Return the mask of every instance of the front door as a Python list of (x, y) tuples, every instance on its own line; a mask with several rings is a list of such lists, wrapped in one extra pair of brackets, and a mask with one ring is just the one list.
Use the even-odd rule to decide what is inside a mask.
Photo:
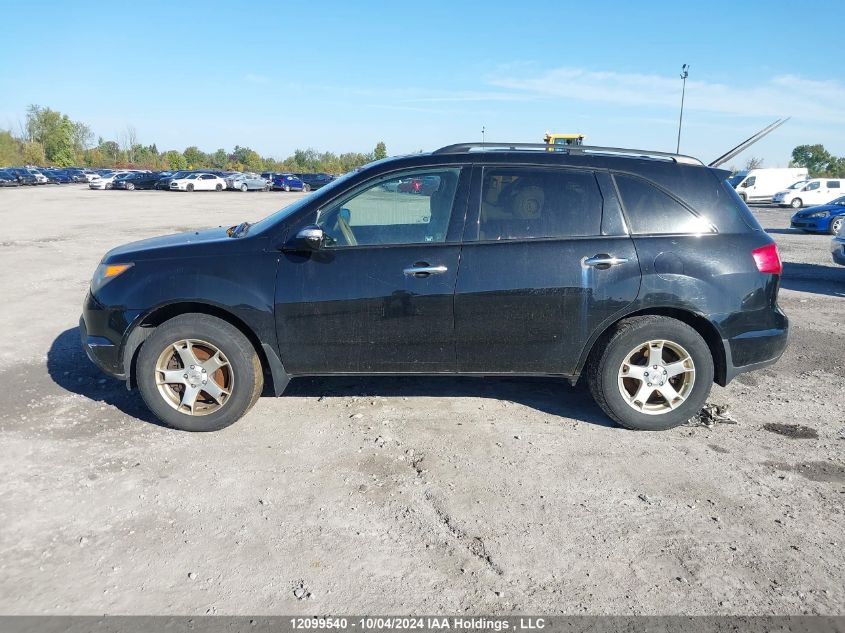
[(609, 190), (605, 201), (596, 176), (592, 171), (559, 168), (486, 166), (471, 197), (474, 201), (470, 211), (455, 298), (455, 321), (459, 371), (478, 373), (515, 373), (572, 374), (587, 340), (599, 325), (637, 298), (641, 277), (637, 255), (631, 238), (620, 230), (602, 236), (603, 205), (619, 213), (618, 201)]
[(315, 220), (325, 233), (324, 247), (314, 251), (287, 251), (280, 261), (277, 283), (275, 313), (281, 358), (291, 374), (455, 372), (456, 368), (454, 333), (453, 295), (460, 256), (460, 238), (464, 223), (468, 185), (465, 170), (458, 166), (415, 169), (382, 177), (361, 185), (319, 211), (316, 218), (305, 219), (304, 225)]

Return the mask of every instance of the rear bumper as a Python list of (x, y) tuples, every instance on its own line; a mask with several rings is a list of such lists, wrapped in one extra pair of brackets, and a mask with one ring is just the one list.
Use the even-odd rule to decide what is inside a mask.
[(777, 309), (775, 327), (764, 330), (754, 330), (745, 332), (728, 339), (723, 339), (726, 362), (724, 384), (727, 384), (740, 374), (764, 368), (778, 362), (787, 347), (789, 335), (789, 325), (788, 318)]

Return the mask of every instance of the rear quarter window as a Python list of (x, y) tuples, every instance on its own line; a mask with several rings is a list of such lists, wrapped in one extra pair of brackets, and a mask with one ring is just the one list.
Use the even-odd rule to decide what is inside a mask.
[(632, 234), (648, 235), (663, 234), (695, 234), (716, 232), (709, 221), (693, 212), (673, 197), (645, 180), (632, 176), (617, 174), (615, 178)]

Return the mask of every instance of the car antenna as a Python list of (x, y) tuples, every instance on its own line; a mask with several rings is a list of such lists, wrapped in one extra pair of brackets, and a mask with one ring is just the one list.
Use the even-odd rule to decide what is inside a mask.
[(716, 159), (707, 165), (710, 167), (717, 167), (727, 162), (746, 149), (788, 121), (792, 117), (787, 117), (775, 121)]

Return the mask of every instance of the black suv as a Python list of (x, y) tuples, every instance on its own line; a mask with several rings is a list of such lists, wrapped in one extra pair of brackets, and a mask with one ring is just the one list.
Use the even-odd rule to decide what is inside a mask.
[(205, 431), (223, 428), (243, 416), (257, 400), (267, 379), (278, 396), (294, 376), (344, 374), (556, 375), (573, 383), (584, 376), (598, 405), (614, 420), (628, 428), (658, 430), (681, 424), (698, 412), (715, 382), (724, 386), (738, 374), (774, 363), (786, 347), (789, 322), (776, 303), (782, 267), (776, 246), (725, 180), (728, 174), (681, 155), (582, 146), (562, 152), (527, 144), (461, 144), (425, 154), (382, 160), (349, 174), (259, 222), (146, 240), (107, 252), (93, 278), (79, 325), (88, 356), (103, 370), (138, 387), (148, 407), (165, 423), (184, 430)]

